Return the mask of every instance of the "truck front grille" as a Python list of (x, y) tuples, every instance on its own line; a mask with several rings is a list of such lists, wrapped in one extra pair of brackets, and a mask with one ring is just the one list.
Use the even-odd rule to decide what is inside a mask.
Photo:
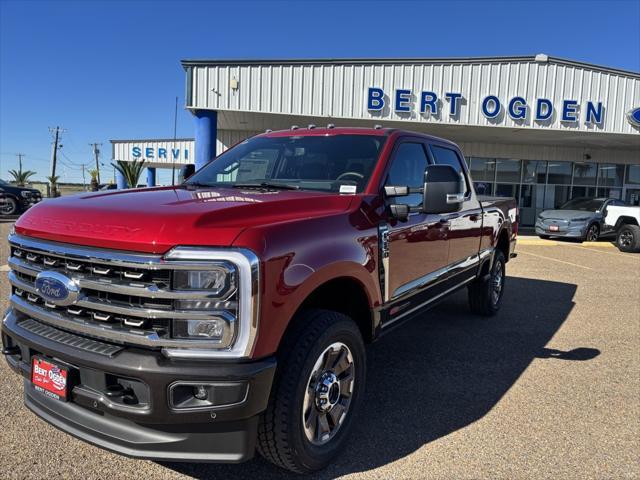
[[(176, 308), (177, 302), (184, 300), (211, 301), (209, 293), (201, 291), (180, 291), (172, 289), (172, 272), (181, 266), (163, 261), (161, 256), (109, 251), (38, 240), (13, 234), (10, 238), (11, 255), (8, 261), (10, 267), (9, 278), (12, 288), (11, 305), (19, 312), (25, 316), (63, 330), (110, 341), (115, 343), (158, 348), (168, 347), (183, 348), (193, 347), (193, 341), (172, 339), (172, 318), (209, 319), (215, 315), (215, 309), (236, 308), (235, 301), (219, 301), (213, 305), (212, 311), (183, 311)], [(75, 304), (65, 306), (55, 305), (41, 296), (36, 287), (36, 276), (43, 271), (59, 273), (76, 282), (81, 290)], [(188, 268), (199, 268), (196, 264)]]

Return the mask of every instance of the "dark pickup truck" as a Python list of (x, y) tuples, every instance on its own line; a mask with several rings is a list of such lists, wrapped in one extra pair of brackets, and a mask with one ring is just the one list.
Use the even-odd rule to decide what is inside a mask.
[(514, 198), (478, 198), (459, 147), (449, 141), (408, 131), (373, 128), (310, 128), (264, 133), (237, 144), (177, 187), (99, 192), (59, 198), (36, 205), (18, 220), (10, 237), (10, 306), (2, 322), (3, 352), (10, 367), (24, 377), (26, 406), (58, 428), (95, 445), (129, 456), (176, 461), (240, 462), (252, 457), (256, 449), (268, 460), (292, 471), (307, 472), (323, 468), (343, 449), (363, 400), (366, 368), (365, 345), (459, 289), (467, 287), (471, 312), (487, 316), (499, 311), (504, 292), (506, 263), (514, 256), (518, 214)]

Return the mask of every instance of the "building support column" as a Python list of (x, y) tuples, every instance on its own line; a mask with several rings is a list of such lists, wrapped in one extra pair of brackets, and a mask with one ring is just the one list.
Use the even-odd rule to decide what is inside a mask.
[(195, 136), (195, 165), (196, 171), (203, 167), (211, 160), (215, 158), (216, 154), (217, 132), (217, 112), (210, 110), (194, 110), (194, 114), (196, 123)]
[(124, 189), (128, 188), (127, 182), (126, 182), (125, 178), (120, 171), (116, 169), (115, 173), (117, 189)]
[(156, 186), (156, 168), (154, 167), (147, 167), (147, 185), (148, 187), (152, 187)]

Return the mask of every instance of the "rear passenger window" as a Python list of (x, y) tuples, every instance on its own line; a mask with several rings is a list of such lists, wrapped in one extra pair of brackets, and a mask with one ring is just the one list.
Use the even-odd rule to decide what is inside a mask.
[[(436, 164), (444, 164), (452, 166), (465, 180), (465, 184), (467, 182), (461, 160), (455, 151), (448, 148), (442, 147), (435, 145), (431, 145), (431, 150)], [(467, 183), (467, 190), (466, 194), (469, 188)]]
[[(395, 153), (387, 178), (386, 185), (399, 186), (422, 187), (424, 180), (424, 173), (428, 162), (423, 145), (419, 143), (401, 143)], [(422, 195), (418, 194), (412, 194), (406, 197), (396, 198), (390, 198), (389, 201), (393, 203), (397, 202), (414, 206), (419, 206), (422, 202)]]

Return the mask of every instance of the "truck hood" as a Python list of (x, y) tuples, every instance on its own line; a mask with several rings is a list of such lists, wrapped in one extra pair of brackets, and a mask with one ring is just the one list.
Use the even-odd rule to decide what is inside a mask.
[(540, 213), (540, 217), (543, 219), (570, 220), (577, 218), (595, 217), (597, 214), (596, 212), (577, 210), (547, 210)]
[(180, 187), (157, 188), (91, 193), (46, 200), (28, 210), (15, 224), (16, 233), (46, 240), (105, 248), (151, 253), (163, 253), (177, 245), (230, 246), (243, 230), (252, 226), (334, 214), (348, 209), (355, 196), (305, 191), (268, 191), (249, 189), (210, 188), (191, 190)]

